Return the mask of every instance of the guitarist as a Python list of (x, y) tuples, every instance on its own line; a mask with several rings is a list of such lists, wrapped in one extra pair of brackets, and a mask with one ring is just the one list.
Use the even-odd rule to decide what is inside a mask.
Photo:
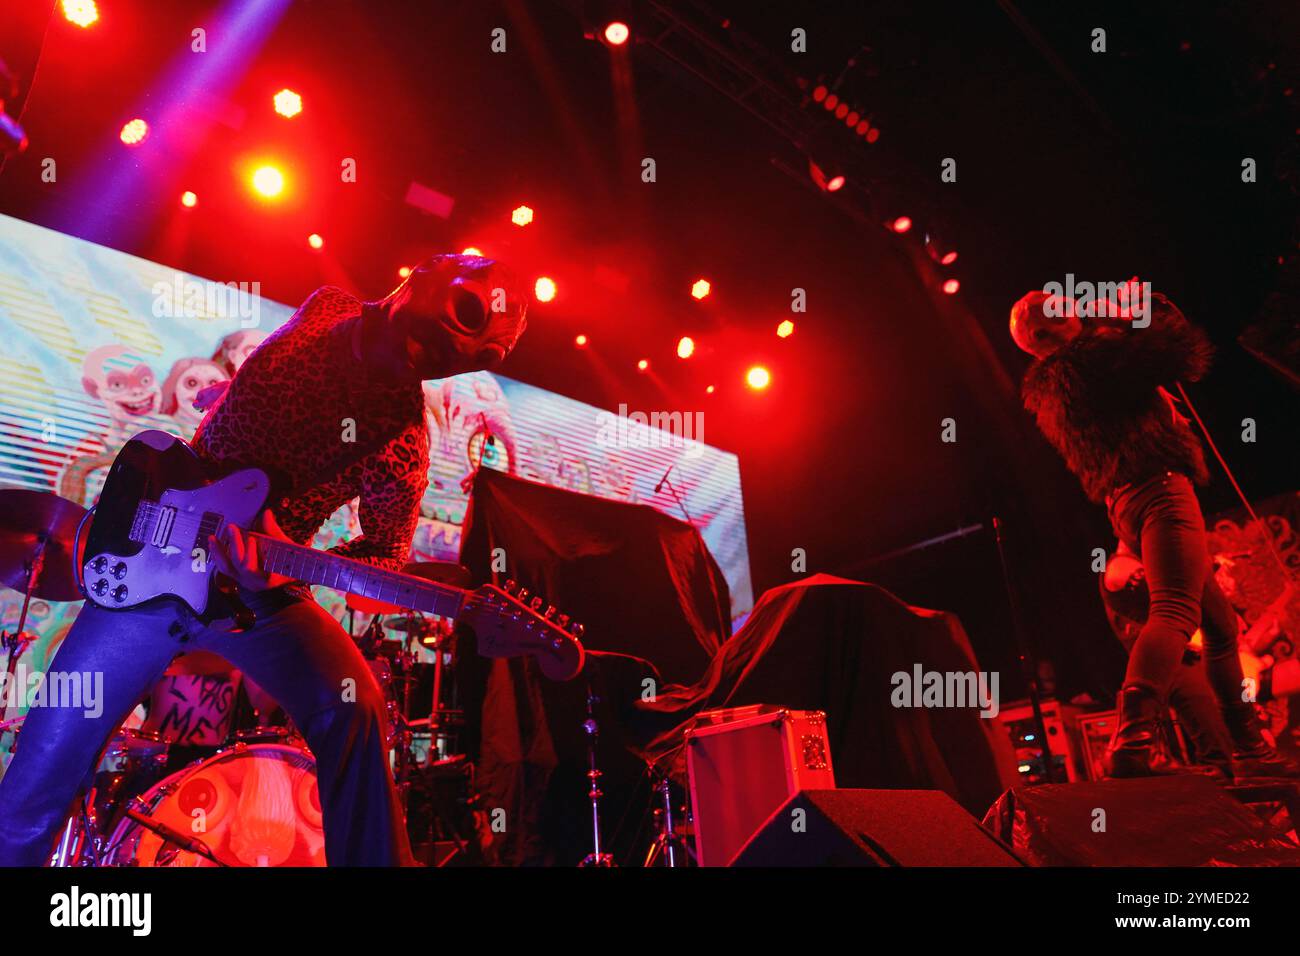
[[(337, 508), (359, 496), (360, 535), (334, 549), (348, 557), (395, 570), (406, 562), (427, 481), (429, 454), (421, 381), (491, 367), (509, 355), (525, 326), (525, 306), (494, 261), (474, 256), (441, 255), (420, 264), (398, 288), (378, 302), (362, 302), (335, 287), (320, 288), (250, 355), (200, 423), (193, 446), (215, 468), (261, 467), (273, 480), (261, 530), (306, 545)], [(176, 600), (164, 600), (126, 611), (108, 611), (88, 604), (81, 610), (56, 659), (60, 673), (102, 673), (104, 706), (94, 719), (77, 707), (34, 708), (27, 720), (13, 761), (0, 784), (0, 865), (41, 865), (48, 862), (55, 836), (107, 738), (178, 654), (202, 650), (219, 654), (266, 689), (288, 711), (316, 758), (329, 865), (395, 865), (410, 862), (410, 852), (385, 748), (383, 696), (365, 661), (339, 624), (312, 599), (306, 586), (260, 571), (255, 541), (232, 527), (223, 540), (210, 540), (212, 561), (238, 586), (237, 597), (256, 620), (242, 631), (200, 621)]]
[(1035, 290), (1025, 295), (1011, 308), (1010, 331), (1017, 345), (1036, 359), (1023, 378), (1023, 400), (1046, 438), (1059, 451), (1092, 500), (1105, 503), (1116, 535), (1144, 565), (1151, 598), (1149, 613), (1132, 648), (1118, 702), (1119, 724), (1103, 760), (1109, 777), (1150, 777), (1176, 770), (1160, 760), (1157, 722), (1187, 642), (1199, 625), (1203, 632), (1206, 670), (1233, 745), (1232, 776), (1299, 776), (1300, 770), (1264, 740), (1254, 706), (1242, 699), (1243, 675), (1237, 651), (1236, 614), (1212, 575), (1203, 519), (1194, 486), (1209, 480), (1201, 444), (1165, 389), (1180, 380), (1198, 381), (1209, 368), (1213, 348), (1207, 336), (1162, 295), (1147, 296), (1146, 323), (1133, 322), (1137, 310), (1103, 301), (1086, 311), (1072, 299)]

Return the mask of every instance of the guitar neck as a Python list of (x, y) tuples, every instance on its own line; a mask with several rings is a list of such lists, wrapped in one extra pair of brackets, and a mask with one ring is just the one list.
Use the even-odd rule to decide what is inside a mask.
[(380, 568), (352, 559), (284, 541), (254, 532), (262, 570), (313, 584), (448, 618), (457, 617), (468, 594), (463, 590)]

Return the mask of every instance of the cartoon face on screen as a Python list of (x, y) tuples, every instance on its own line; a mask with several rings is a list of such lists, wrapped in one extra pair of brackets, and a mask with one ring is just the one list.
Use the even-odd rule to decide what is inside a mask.
[(513, 474), (517, 469), (516, 438), (508, 404), (499, 386), (489, 373), (481, 372), (423, 384), (431, 447), (431, 491), (445, 490), (456, 496), (463, 496), (479, 465)]
[(174, 417), (180, 426), (187, 431), (197, 426), (204, 413), (194, 407), (194, 403), (201, 390), (229, 380), (229, 376), (223, 367), (213, 360), (192, 357), (179, 359), (173, 366), (162, 386), (162, 413)]
[(115, 426), (131, 431), (144, 417), (158, 412), (161, 402), (161, 389), (153, 369), (141, 358), (133, 354), (126, 346), (115, 344), (93, 350), (84, 360), (82, 384), (87, 394), (100, 400)]
[(221, 364), (229, 376), (233, 377), (243, 363), (269, 334), (254, 328), (231, 333), (222, 339), (213, 355), (212, 360)]

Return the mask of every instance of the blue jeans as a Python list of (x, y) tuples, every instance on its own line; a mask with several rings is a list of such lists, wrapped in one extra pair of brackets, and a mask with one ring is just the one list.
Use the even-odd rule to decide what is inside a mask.
[(102, 699), (98, 714), (89, 717), (84, 706), (44, 706), (31, 708), (19, 734), (16, 753), (0, 785), (0, 866), (39, 866), (48, 863), (56, 837), (106, 742), (179, 652), (212, 650), (249, 676), (285, 707), (315, 756), (329, 865), (402, 865), (411, 856), (385, 748), (385, 719), (383, 695), (365, 660), (338, 623), (303, 590), (289, 588), (250, 596), (250, 602), (266, 605), (252, 629), (236, 634), (209, 628), (178, 603), (169, 601), (130, 611), (108, 611), (88, 604), (81, 610), (50, 666), (51, 673), (102, 673)]
[(1109, 514), (1115, 534), (1143, 561), (1150, 597), (1149, 613), (1130, 654), (1124, 685), (1146, 687), (1164, 699), (1182, 659), (1186, 644), (1198, 626), (1203, 634), (1206, 675), (1222, 707), (1240, 700), (1243, 676), (1238, 655), (1236, 614), (1214, 578), (1201, 509), (1190, 480), (1181, 474), (1167, 472), (1122, 489), (1109, 500)]

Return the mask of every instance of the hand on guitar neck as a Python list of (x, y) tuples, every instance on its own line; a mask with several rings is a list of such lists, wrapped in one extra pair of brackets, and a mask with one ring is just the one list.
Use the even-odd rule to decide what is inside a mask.
[[(221, 538), (210, 535), (208, 539), (210, 556), (220, 572), (234, 580), (241, 587), (251, 591), (260, 591), (281, 586), (290, 582), (292, 578), (263, 570), (258, 556), (257, 537), (254, 533), (246, 533), (233, 524), (224, 528)], [(279, 526), (270, 510), (262, 511), (258, 532), (264, 536), (293, 544)]]

